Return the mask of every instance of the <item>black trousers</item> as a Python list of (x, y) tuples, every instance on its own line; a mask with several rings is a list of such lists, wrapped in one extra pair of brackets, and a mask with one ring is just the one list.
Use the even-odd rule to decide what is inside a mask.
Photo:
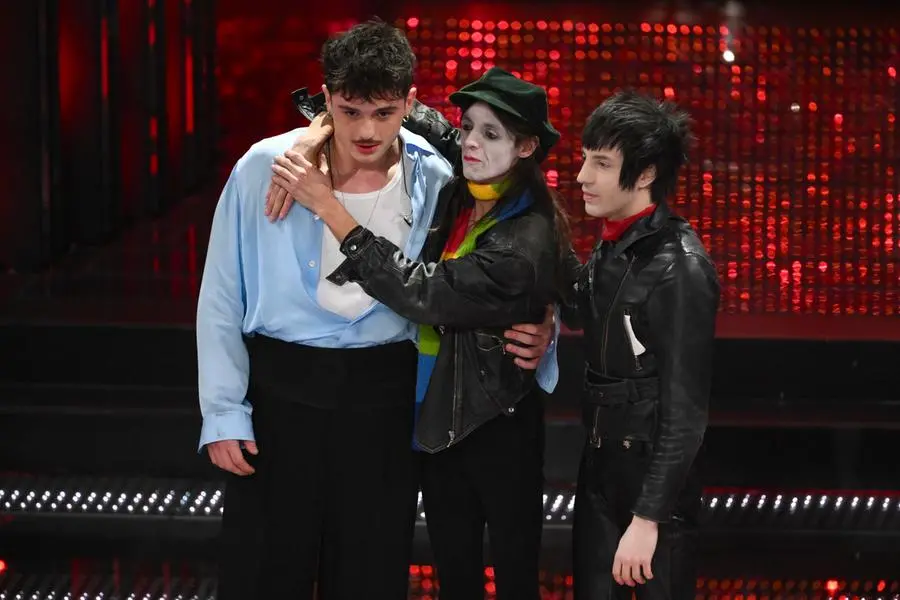
[(514, 417), (500, 416), (489, 422), (456, 445), (436, 454), (423, 454), (422, 490), (427, 526), (439, 578), (441, 600), (470, 600), (484, 597), (485, 588), (483, 548), (485, 524), (489, 535), (491, 562), (494, 568), (498, 600), (536, 600), (540, 598), (538, 569), (541, 541), (542, 519), (544, 422), (542, 393), (536, 390), (520, 402)]
[(390, 600), (404, 600), (408, 593), (408, 578), (417, 496), (412, 440), (416, 358), (414, 346), (406, 344), (359, 350), (326, 350), (307, 348), (255, 337), (247, 342), (251, 357), (250, 398), (254, 408), (253, 421), (259, 454), (255, 457), (245, 454), (257, 472), (249, 477), (229, 476), (226, 487), (219, 593), (220, 600), (254, 600), (266, 598), (311, 599), (316, 586), (320, 600), (347, 600), (360, 597)]
[(574, 600), (631, 600), (633, 591), (639, 600), (691, 600), (695, 597), (696, 567), (697, 516), (700, 504), (700, 487), (696, 481), (691, 481), (679, 501), (679, 508), (671, 521), (659, 525), (658, 543), (651, 565), (654, 578), (634, 588), (618, 585), (612, 577), (613, 561), (621, 538), (633, 518), (631, 511), (641, 490), (643, 477), (650, 459), (649, 445), (636, 443), (626, 448), (621, 441), (608, 441), (599, 450), (586, 445), (579, 470), (573, 529)]

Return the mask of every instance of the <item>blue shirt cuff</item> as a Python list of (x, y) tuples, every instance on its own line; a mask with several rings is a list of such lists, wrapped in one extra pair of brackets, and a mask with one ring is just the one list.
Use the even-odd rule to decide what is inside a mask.
[(536, 379), (539, 387), (549, 394), (553, 393), (558, 383), (559, 375), (559, 370), (557, 356), (557, 348), (561, 328), (560, 309), (558, 305), (554, 309), (555, 314), (554, 323), (554, 334), (547, 350), (541, 359), (536, 375)]
[(536, 377), (537, 382), (540, 388), (549, 394), (553, 393), (557, 385), (559, 377), (559, 373), (558, 364), (556, 360), (556, 345), (554, 342), (544, 355), (540, 364)]
[(248, 411), (237, 410), (206, 415), (203, 420), (198, 451), (202, 451), (203, 447), (208, 444), (216, 441), (229, 440), (255, 441), (251, 416)]

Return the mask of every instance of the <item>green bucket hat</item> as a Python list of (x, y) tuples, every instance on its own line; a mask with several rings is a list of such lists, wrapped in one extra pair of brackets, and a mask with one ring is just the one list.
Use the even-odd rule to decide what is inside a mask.
[(541, 151), (537, 157), (542, 160), (560, 138), (560, 134), (549, 122), (547, 94), (543, 87), (525, 81), (498, 67), (493, 67), (477, 80), (461, 88), (449, 96), (451, 102), (465, 110), (475, 102), (484, 102), (492, 108), (502, 112), (530, 126), (538, 136)]

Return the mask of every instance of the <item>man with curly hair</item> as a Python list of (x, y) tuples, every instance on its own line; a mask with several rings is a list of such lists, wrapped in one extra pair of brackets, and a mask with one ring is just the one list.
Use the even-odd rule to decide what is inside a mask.
[[(264, 208), (275, 162), (300, 157), (304, 130), (295, 130), (258, 142), (236, 163), (215, 212), (198, 306), (197, 329), (200, 406), (203, 419), (200, 446), (227, 476), (219, 598), (223, 600), (259, 598), (310, 598), (317, 583), (320, 599), (348, 599), (362, 594), (367, 598), (406, 599), (417, 494), (416, 463), (412, 447), (418, 353), (412, 342), (418, 328), (366, 294), (358, 284), (335, 285), (328, 278), (344, 260), (338, 241), (315, 214), (301, 207), (282, 217)], [(413, 257), (420, 253), (432, 222), (440, 189), (452, 178), (452, 167), (425, 139), (401, 127), (414, 102), (414, 53), (401, 31), (375, 20), (357, 26), (325, 43), (322, 54), (327, 105), (334, 119), (334, 135), (323, 152), (332, 190), (354, 218)], [(523, 333), (526, 346), (510, 345), (526, 368), (536, 368), (546, 343)], [(555, 385), (555, 360), (537, 377), (545, 388)]]

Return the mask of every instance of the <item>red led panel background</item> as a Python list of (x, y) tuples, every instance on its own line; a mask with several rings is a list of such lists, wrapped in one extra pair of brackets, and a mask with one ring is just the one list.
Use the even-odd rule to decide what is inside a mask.
[(547, 164), (548, 176), (567, 200), (577, 223), (577, 247), (586, 254), (594, 243), (598, 222), (584, 218), (576, 178), (579, 165), (581, 128), (594, 107), (618, 88), (633, 87), (677, 102), (692, 113), (698, 140), (673, 206), (691, 221), (718, 264), (723, 283), (723, 312), (743, 314), (774, 313), (891, 316), (897, 314), (898, 288), (896, 217), (898, 213), (896, 98), (898, 30), (865, 28), (824, 29), (745, 26), (735, 32), (722, 25), (693, 26), (659, 23), (552, 20), (515, 20), (512, 14), (504, 20), (406, 18), (400, 21), (421, 60), (418, 78), (420, 97), (456, 120), (458, 111), (446, 101), (447, 94), (496, 63), (548, 88), (552, 119), (564, 136)]
[[(615, 90), (629, 86), (674, 101), (691, 112), (698, 140), (679, 184), (673, 207), (692, 222), (717, 263), (723, 285), (720, 336), (900, 338), (898, 247), (898, 192), (897, 71), (900, 67), (900, 27), (761, 25), (710, 18), (691, 24), (611, 18), (607, 11), (492, 4), (393, 10), (396, 25), (406, 32), (419, 58), (418, 97), (458, 122), (457, 110), (446, 101), (447, 94), (498, 64), (548, 88), (553, 122), (564, 136), (545, 164), (549, 180), (565, 197), (575, 222), (576, 246), (583, 255), (591, 249), (597, 233), (597, 220), (585, 218), (576, 179), (580, 163), (580, 132), (590, 112)], [(257, 37), (231, 22), (219, 24), (220, 82), (222, 110), (242, 114), (224, 125), (248, 128), (247, 115), (258, 105), (268, 136), (302, 124), (286, 103), (288, 88), (320, 84), (317, 43), (300, 54), (296, 28), (285, 22), (246, 16), (262, 35)], [(252, 77), (278, 79), (278, 86), (249, 84)], [(254, 98), (227, 98), (236, 90), (252, 90)], [(248, 137), (232, 145), (245, 149), (253, 140)], [(247, 56), (250, 47), (268, 50)], [(254, 76), (255, 64), (267, 75)], [(318, 26), (333, 29), (336, 21)], [(295, 75), (284, 77), (285, 67)]]

